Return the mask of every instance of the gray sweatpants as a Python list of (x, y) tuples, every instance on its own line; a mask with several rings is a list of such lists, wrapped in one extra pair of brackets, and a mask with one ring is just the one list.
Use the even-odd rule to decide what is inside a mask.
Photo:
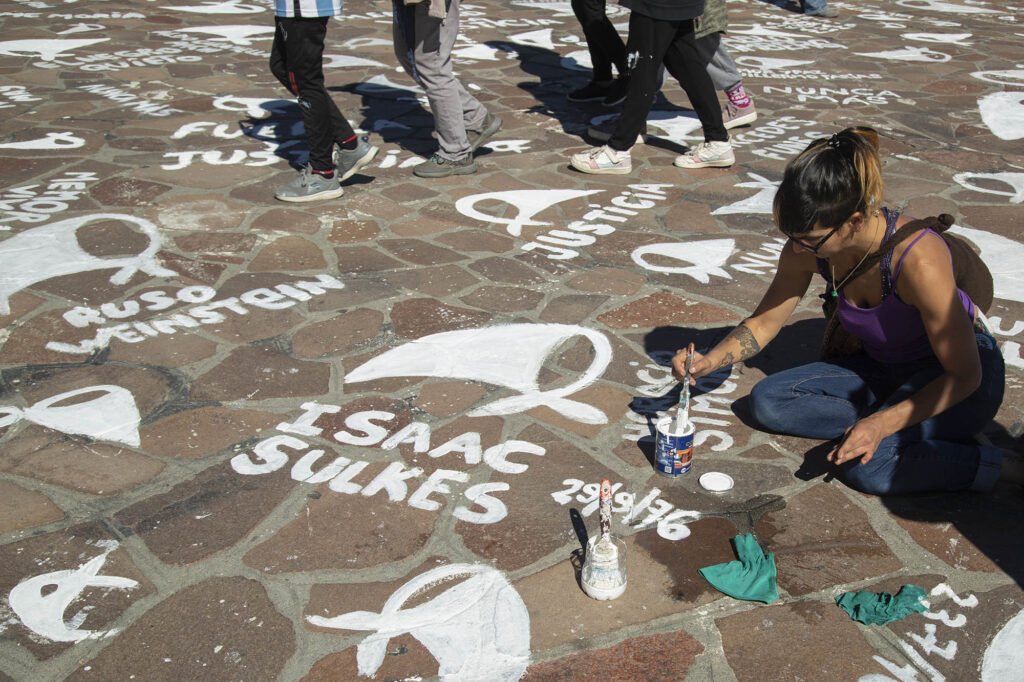
[(736, 65), (721, 39), (721, 33), (713, 33), (696, 40), (701, 59), (705, 62), (709, 74), (716, 90), (725, 91), (740, 83), (742, 78)]
[(393, 0), (394, 19), (393, 36), (395, 54), (405, 71), (425, 90), (435, 121), (435, 128), (439, 142), (438, 155), (448, 160), (455, 160), (470, 153), (466, 130), (481, 130), (487, 112), (481, 103), (467, 91), (453, 74), (451, 54), (459, 32), (459, 0), (451, 0), (446, 18), (442, 20), (428, 16), (429, 1), (406, 5), (403, 0)]

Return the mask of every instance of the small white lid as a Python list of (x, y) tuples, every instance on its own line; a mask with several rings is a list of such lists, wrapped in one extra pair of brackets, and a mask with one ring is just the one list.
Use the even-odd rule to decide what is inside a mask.
[(706, 490), (713, 492), (724, 492), (733, 488), (734, 484), (734, 480), (727, 474), (720, 472), (708, 472), (699, 476), (699, 484)]

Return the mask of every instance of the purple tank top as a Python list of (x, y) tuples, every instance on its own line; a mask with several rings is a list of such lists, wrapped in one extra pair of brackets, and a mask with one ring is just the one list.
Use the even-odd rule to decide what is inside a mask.
[[(862, 341), (865, 352), (872, 358), (881, 363), (896, 363), (917, 360), (934, 354), (919, 312), (915, 307), (902, 301), (895, 290), (903, 260), (916, 243), (929, 232), (938, 234), (928, 228), (914, 238), (904, 251), (896, 266), (895, 272), (891, 272), (891, 253), (880, 262), (883, 290), (883, 296), (879, 305), (867, 308), (861, 308), (848, 301), (841, 291), (839, 295), (838, 308), (839, 320), (845, 330)], [(884, 209), (887, 225), (884, 241), (890, 239), (895, 231), (897, 213)], [(957, 293), (964, 308), (970, 319), (974, 319), (975, 311), (973, 302), (967, 294), (958, 288)], [(819, 260), (819, 270), (824, 270), (824, 261)], [(826, 275), (826, 279), (831, 285), (831, 278)]]

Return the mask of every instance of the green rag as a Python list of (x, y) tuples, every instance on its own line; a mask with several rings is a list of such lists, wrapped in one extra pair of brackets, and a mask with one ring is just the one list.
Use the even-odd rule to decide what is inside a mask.
[(776, 579), (777, 572), (773, 554), (766, 555), (751, 533), (737, 536), (733, 540), (739, 560), (700, 568), (699, 573), (714, 587), (725, 594), (737, 599), (770, 603), (778, 598)]
[(867, 592), (847, 592), (836, 598), (836, 602), (853, 620), (866, 624), (884, 624), (902, 619), (911, 614), (926, 611), (927, 607), (920, 601), (926, 597), (926, 591), (915, 585), (909, 584), (903, 586), (895, 596), (886, 592), (877, 593)]

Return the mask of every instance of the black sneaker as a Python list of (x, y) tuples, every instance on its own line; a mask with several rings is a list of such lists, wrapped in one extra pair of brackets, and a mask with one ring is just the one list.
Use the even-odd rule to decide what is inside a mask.
[(440, 178), (455, 175), (465, 175), (474, 173), (478, 170), (471, 153), (458, 159), (452, 160), (446, 159), (435, 153), (425, 162), (414, 167), (413, 174), (422, 178)]
[(482, 129), (478, 131), (467, 130), (467, 135), (470, 145), (469, 150), (471, 154), (477, 150), (482, 145), (501, 129), (503, 123), (501, 118), (493, 115), (488, 112), (482, 124)]
[(575, 102), (583, 102), (604, 100), (608, 94), (610, 88), (614, 82), (612, 79), (607, 81), (592, 81), (580, 88), (569, 92), (566, 97), (568, 101)]
[(606, 107), (613, 107), (618, 105), (623, 102), (626, 97), (628, 91), (629, 81), (628, 77), (619, 77), (608, 88), (607, 93), (601, 104)]

